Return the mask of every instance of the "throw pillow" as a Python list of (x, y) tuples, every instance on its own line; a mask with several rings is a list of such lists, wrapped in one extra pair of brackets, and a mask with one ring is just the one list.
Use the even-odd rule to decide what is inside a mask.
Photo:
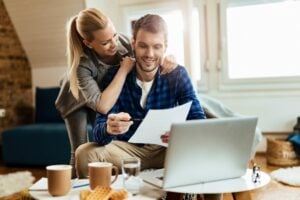
[(35, 100), (36, 108), (35, 114), (36, 123), (54, 123), (63, 122), (63, 121), (60, 115), (55, 106), (55, 101), (59, 92), (60, 88), (58, 87), (45, 88), (41, 88), (37, 87), (36, 90), (36, 96)]

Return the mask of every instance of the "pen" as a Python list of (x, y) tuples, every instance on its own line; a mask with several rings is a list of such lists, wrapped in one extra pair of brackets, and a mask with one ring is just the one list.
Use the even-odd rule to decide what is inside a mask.
[(82, 187), (89, 186), (89, 183), (85, 183), (85, 184), (74, 185), (73, 188), (78, 188)]
[(130, 120), (135, 122), (142, 121), (144, 119), (138, 118), (131, 118)]

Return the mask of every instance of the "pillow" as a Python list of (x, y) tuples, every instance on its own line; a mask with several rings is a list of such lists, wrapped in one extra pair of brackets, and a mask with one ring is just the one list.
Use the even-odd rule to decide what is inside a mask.
[(271, 177), (277, 181), (290, 185), (295, 186), (300, 186), (300, 181), (299, 176), (300, 172), (300, 168), (298, 165), (298, 167), (280, 168), (276, 170), (275, 170), (270, 173)]
[[(204, 94), (198, 94), (198, 98), (206, 113), (208, 118), (217, 117), (215, 118), (232, 117), (241, 117), (242, 115), (238, 113), (234, 112), (228, 107), (220, 101), (214, 98)], [(252, 157), (254, 157), (255, 156), (256, 148), (259, 143), (262, 139), (262, 134), (261, 130), (260, 130), (257, 125), (255, 132), (255, 140), (253, 144)]]
[(58, 95), (60, 88), (58, 87), (45, 88), (41, 88), (37, 87), (36, 89), (35, 102), (36, 106), (35, 107), (35, 119), (36, 123), (54, 123), (63, 122), (63, 121), (60, 115), (55, 106), (55, 101)]

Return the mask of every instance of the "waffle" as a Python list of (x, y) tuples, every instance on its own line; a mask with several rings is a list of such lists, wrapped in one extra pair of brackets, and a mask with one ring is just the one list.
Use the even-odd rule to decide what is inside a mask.
[(128, 192), (126, 190), (122, 189), (123, 190), (115, 191), (113, 192), (110, 197), (110, 200), (123, 200), (128, 198)]
[(88, 190), (81, 190), (80, 193), (80, 200), (124, 200), (128, 198), (128, 192), (125, 190), (124, 189), (120, 190), (117, 191), (110, 188), (98, 186), (92, 191)]
[(87, 196), (86, 200), (109, 200), (110, 197), (113, 192), (113, 190), (111, 188), (98, 186), (93, 190), (93, 192)]
[(87, 189), (83, 190), (81, 190), (80, 193), (80, 200), (86, 200), (89, 195), (90, 195), (91, 191)]

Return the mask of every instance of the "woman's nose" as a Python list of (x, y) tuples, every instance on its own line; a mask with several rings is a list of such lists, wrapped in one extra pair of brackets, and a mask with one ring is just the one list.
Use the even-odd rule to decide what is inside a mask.
[(111, 43), (111, 47), (115, 48), (117, 45), (118, 39), (116, 38), (117, 39), (112, 39)]

